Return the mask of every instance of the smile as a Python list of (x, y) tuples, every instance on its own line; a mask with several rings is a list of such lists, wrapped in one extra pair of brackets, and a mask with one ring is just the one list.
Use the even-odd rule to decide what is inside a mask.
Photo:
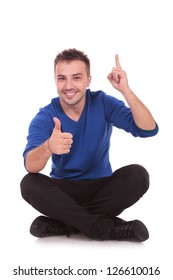
[(65, 92), (65, 95), (70, 98), (74, 97), (75, 96), (77, 92)]

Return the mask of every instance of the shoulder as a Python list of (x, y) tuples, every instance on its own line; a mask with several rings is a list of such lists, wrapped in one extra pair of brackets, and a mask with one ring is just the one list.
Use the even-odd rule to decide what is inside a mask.
[(94, 102), (99, 101), (97, 102), (102, 102), (104, 106), (109, 107), (109, 108), (112, 107), (119, 106), (117, 107), (121, 106), (124, 106), (124, 102), (111, 95), (108, 94), (101, 90), (95, 91), (91, 91), (89, 88), (87, 91), (88, 98)]
[(42, 107), (40, 107), (39, 111), (37, 113), (33, 118), (30, 124), (30, 127), (37, 126), (42, 126), (47, 127), (45, 126), (52, 127), (54, 125), (53, 118), (53, 117), (57, 116), (56, 109), (57, 111), (58, 98), (53, 98), (50, 103)]
[(57, 112), (59, 104), (59, 98), (57, 97), (55, 98), (53, 98), (50, 103), (44, 106), (45, 107), (40, 107), (39, 111), (36, 116), (44, 119), (47, 118), (51, 118), (57, 116)]
[(92, 91), (89, 89), (87, 89), (86, 95), (87, 93), (87, 98), (93, 100), (98, 100), (102, 98), (102, 97), (105, 93), (104, 92), (100, 90), (96, 91)]
[(40, 111), (44, 111), (48, 113), (51, 113), (55, 111), (55, 110), (59, 105), (59, 97), (55, 97), (57, 98), (53, 98), (50, 103), (45, 106), (40, 108)]

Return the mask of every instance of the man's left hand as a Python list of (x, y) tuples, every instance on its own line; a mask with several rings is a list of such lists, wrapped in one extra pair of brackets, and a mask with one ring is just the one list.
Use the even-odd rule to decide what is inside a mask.
[(115, 64), (116, 66), (112, 68), (112, 71), (107, 77), (110, 82), (114, 88), (121, 92), (122, 94), (126, 92), (127, 89), (129, 89), (127, 76), (125, 71), (123, 71), (119, 61), (119, 58), (117, 54), (115, 57)]

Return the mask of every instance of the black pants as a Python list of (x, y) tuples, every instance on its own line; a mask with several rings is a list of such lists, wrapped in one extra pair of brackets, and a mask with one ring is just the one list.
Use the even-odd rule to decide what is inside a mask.
[(86, 235), (91, 238), (105, 240), (103, 239), (108, 239), (110, 231), (113, 225), (113, 218), (120, 214), (125, 209), (134, 204), (147, 190), (149, 186), (149, 176), (147, 171), (140, 165), (133, 164), (121, 168), (117, 170), (109, 177), (87, 180), (77, 180), (55, 179), (39, 173), (37, 174), (30, 173), (25, 176), (21, 182), (21, 191), (23, 198), (37, 210), (47, 216), (56, 219), (77, 229)]

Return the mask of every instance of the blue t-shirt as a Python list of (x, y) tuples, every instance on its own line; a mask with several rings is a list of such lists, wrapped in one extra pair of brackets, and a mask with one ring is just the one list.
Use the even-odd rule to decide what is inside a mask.
[(77, 122), (74, 121), (65, 114), (61, 106), (59, 97), (52, 99), (51, 103), (40, 110), (30, 123), (29, 132), (27, 139), (28, 141), (23, 155), (25, 159), (28, 152), (46, 141), (51, 135), (55, 125), (52, 117), (57, 117), (61, 122), (61, 128), (62, 132), (70, 132), (73, 136), (73, 143), (69, 154), (60, 155), (52, 154), (52, 166), (50, 176), (54, 178), (75, 179), (75, 180), (86, 179), (91, 179), (109, 176), (112, 174), (112, 171), (109, 159), (109, 155), (110, 139), (113, 126), (124, 130), (132, 134), (133, 136), (146, 137), (154, 136), (158, 131), (158, 126), (156, 123), (156, 128), (148, 132), (137, 127), (134, 121), (130, 108), (126, 107), (124, 103), (112, 96), (108, 95), (101, 91), (91, 92), (89, 88), (86, 93), (86, 103), (80, 118)]

